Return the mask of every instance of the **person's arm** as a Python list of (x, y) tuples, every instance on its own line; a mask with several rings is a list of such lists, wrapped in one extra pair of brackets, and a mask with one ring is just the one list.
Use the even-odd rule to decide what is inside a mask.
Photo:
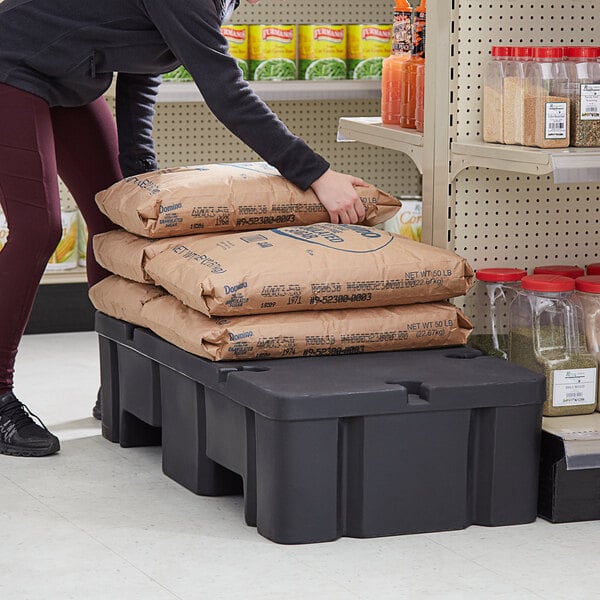
[(220, 32), (221, 21), (213, 0), (170, 0), (143, 0), (149, 18), (161, 34), (170, 49), (191, 74), (207, 105), (221, 123), (266, 161), (277, 168), (285, 177), (303, 189), (307, 188), (329, 168), (327, 161), (312, 150), (299, 138), (291, 133), (287, 128), (253, 91), (244, 79), (235, 59), (229, 55), (227, 41)]
[(119, 161), (123, 177), (134, 175), (158, 169), (154, 147), (153, 134), (153, 122), (156, 98), (161, 80), (161, 75), (142, 75), (119, 73), (117, 77), (116, 90), (116, 115), (119, 144)]
[(267, 162), (277, 168), (284, 177), (305, 191), (311, 186), (328, 212), (332, 222), (356, 222), (364, 217), (364, 208), (354, 188), (357, 178), (331, 170), (327, 161), (291, 132), (253, 91), (244, 79), (236, 61), (229, 55), (227, 42), (220, 32), (221, 20), (213, 0), (172, 0), (168, 3), (163, 0), (143, 0), (149, 18), (160, 32), (168, 46), (191, 74), (209, 108), (226, 127)]

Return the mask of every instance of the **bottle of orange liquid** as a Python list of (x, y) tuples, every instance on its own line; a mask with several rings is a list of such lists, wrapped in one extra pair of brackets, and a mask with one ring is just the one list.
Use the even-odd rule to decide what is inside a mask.
[[(425, 92), (425, 60), (416, 64), (416, 96), (415, 119), (415, 127), (417, 131), (424, 132), (424, 114)], [(421, 28), (421, 39), (420, 42), (422, 50), (422, 58), (425, 59), (426, 48), (425, 49), (426, 26), (426, 0), (422, 1), (422, 12), (418, 17), (419, 24)], [(421, 12), (418, 7), (416, 12)]]
[(394, 19), (392, 30), (392, 54), (383, 61), (382, 76), (381, 116), (383, 124), (400, 124), (400, 89), (401, 85), (400, 70), (401, 65), (410, 58), (412, 45), (412, 8), (407, 0), (395, 0)]
[(416, 129), (416, 116), (418, 92), (417, 79), (417, 73), (420, 68), (424, 67), (425, 59), (426, 15), (426, 0), (421, 0), (421, 4), (415, 9), (413, 25), (412, 51), (410, 59), (401, 65), (401, 78), (402, 84), (400, 90), (400, 126), (404, 128)]
[(421, 64), (417, 65), (416, 70), (416, 95), (415, 118), (415, 129), (419, 132), (424, 132), (424, 124), (425, 84), (425, 61)]

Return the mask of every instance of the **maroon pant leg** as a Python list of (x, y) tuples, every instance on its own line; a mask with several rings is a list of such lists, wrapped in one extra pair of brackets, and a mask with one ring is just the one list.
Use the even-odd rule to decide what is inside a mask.
[[(47, 103), (39, 97), (0, 83), (0, 201), (8, 222), (9, 236), (6, 245), (0, 253), (0, 393), (12, 389), (15, 357), (32, 308), (38, 286), (48, 260), (60, 239), (62, 231), (57, 174), (59, 170), (65, 183), (69, 187), (87, 222), (90, 236), (115, 227), (94, 205), (94, 194), (122, 177), (117, 162), (117, 145), (114, 121), (103, 98), (84, 107), (59, 109), (50, 109)], [(88, 245), (89, 283), (94, 283), (108, 274), (96, 264)]]
[(9, 234), (6, 244), (0, 254), (0, 394), (12, 388), (14, 363), (19, 343), (26, 325), (40, 280), (48, 260), (61, 237), (62, 227), (52, 128), (48, 104), (38, 97), (0, 83), (0, 202), (8, 222)]
[(89, 285), (93, 285), (110, 274), (95, 261), (92, 248), (92, 238), (96, 234), (108, 231), (117, 227), (99, 210), (95, 201), (95, 193), (105, 189), (122, 178), (118, 160), (118, 143), (116, 126), (114, 118), (103, 97), (85, 106), (72, 108), (54, 107), (50, 109), (54, 135), (58, 173), (76, 201), (88, 228), (88, 244), (86, 256), (87, 277)]

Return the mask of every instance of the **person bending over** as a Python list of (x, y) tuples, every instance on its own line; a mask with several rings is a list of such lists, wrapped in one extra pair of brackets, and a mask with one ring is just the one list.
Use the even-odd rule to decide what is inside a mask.
[[(0, 454), (43, 456), (59, 451), (59, 440), (14, 396), (13, 383), (15, 358), (44, 269), (62, 234), (58, 179), (59, 175), (73, 196), (88, 227), (87, 276), (90, 287), (110, 274), (95, 262), (91, 241), (94, 235), (116, 228), (95, 204), (94, 195), (124, 177), (157, 169), (152, 128), (156, 97), (162, 74), (183, 65), (191, 74), (210, 110), (228, 129), (289, 180), (304, 190), (312, 187), (334, 223), (356, 223), (364, 218), (364, 209), (353, 186), (365, 184), (360, 178), (334, 171), (326, 160), (290, 131), (252, 91), (231, 55), (220, 29), (240, 0), (105, 0), (96, 3), (77, 0), (5, 0), (0, 3), (0, 203), (8, 222), (9, 236), (0, 258)], [(116, 74), (116, 120), (102, 97)]]

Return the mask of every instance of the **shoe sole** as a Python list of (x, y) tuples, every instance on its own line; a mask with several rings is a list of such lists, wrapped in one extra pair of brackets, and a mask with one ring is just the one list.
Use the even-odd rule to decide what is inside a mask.
[(26, 448), (8, 445), (0, 443), (0, 454), (23, 457), (41, 457), (54, 454), (60, 450), (60, 444), (58, 443), (46, 448)]

